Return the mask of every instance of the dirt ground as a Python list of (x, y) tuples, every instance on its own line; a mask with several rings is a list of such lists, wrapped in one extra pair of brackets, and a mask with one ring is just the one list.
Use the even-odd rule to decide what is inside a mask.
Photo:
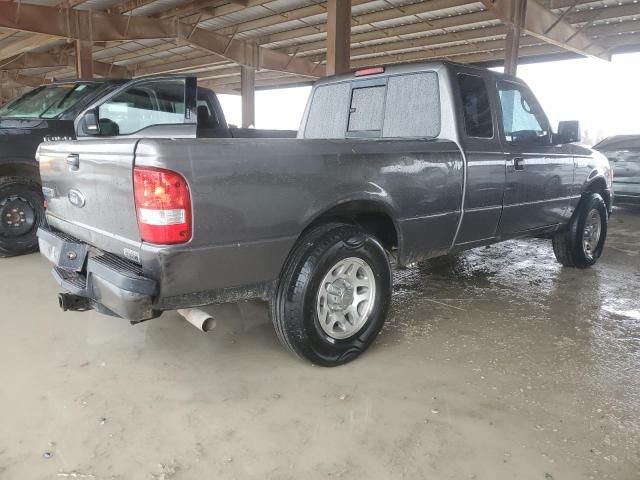
[(0, 260), (0, 480), (76, 479), (352, 479), (618, 479), (640, 479), (640, 208), (617, 209), (611, 221), (608, 245), (598, 267), (584, 271), (562, 268), (556, 263), (548, 240), (514, 241), (469, 252), (453, 262), (431, 262), (397, 272), (392, 315), (375, 345), (356, 362), (336, 369), (319, 369), (295, 358), (280, 348), (262, 303), (210, 308), (218, 320), (216, 330), (204, 335), (173, 313), (132, 328), (124, 321), (89, 313), (62, 313), (57, 306), (57, 289), (45, 260), (38, 255)]

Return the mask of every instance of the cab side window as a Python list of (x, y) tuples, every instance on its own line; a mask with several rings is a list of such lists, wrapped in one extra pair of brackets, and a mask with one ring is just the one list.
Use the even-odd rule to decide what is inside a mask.
[(185, 79), (175, 79), (138, 83), (123, 91), (99, 107), (99, 119), (101, 135), (108, 136), (127, 135), (135, 133), (145, 128), (156, 125), (181, 124), (185, 123)]
[(549, 132), (549, 128), (545, 117), (540, 106), (535, 98), (528, 89), (520, 85), (506, 81), (498, 81), (498, 92), (502, 115), (502, 125), (506, 141), (514, 143), (533, 142), (548, 138)]
[(493, 124), (488, 92), (485, 82), (483, 78), (475, 75), (465, 74), (459, 74), (458, 78), (463, 114), (465, 132), (468, 137), (483, 138), (493, 138)]

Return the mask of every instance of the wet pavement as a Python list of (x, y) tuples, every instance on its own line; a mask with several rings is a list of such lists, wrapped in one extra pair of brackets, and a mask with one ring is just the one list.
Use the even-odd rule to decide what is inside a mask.
[(549, 240), (520, 240), (471, 251), (451, 261), (434, 261), (396, 272), (392, 315), (375, 345), (356, 362), (336, 369), (320, 369), (294, 358), (279, 346), (262, 303), (210, 308), (218, 320), (215, 330), (204, 335), (172, 313), (138, 326), (92, 313), (63, 313), (56, 307), (56, 288), (45, 261), (37, 255), (0, 261), (0, 480), (77, 478), (84, 479), (309, 479), (324, 478), (389, 479), (640, 479), (640, 208), (617, 209), (611, 220), (607, 249), (598, 266), (587, 271), (561, 268), (554, 260)]

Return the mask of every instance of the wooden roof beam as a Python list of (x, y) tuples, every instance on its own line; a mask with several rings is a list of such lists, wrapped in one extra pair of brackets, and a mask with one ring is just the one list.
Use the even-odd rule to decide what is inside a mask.
[(225, 37), (214, 32), (183, 23), (144, 17), (75, 10), (61, 10), (56, 8), (25, 4), (20, 5), (12, 2), (0, 2), (0, 27), (45, 34), (65, 38), (80, 39), (79, 24), (88, 22), (91, 26), (93, 41), (129, 40), (138, 39), (179, 38), (240, 64), (266, 69), (315, 77), (324, 76), (324, 66), (274, 50), (265, 49), (246, 41)]
[[(393, 19), (413, 16), (445, 9), (475, 3), (471, 0), (428, 0), (430, 1), (419, 2), (399, 7), (394, 6), (390, 8), (355, 16), (352, 17), (351, 27), (374, 23)], [(301, 37), (322, 33), (326, 33), (326, 24), (317, 24), (267, 35), (259, 37), (257, 40), (259, 44), (267, 44), (286, 40), (297, 39)], [(418, 23), (425, 28), (428, 28), (432, 20)]]
[[(75, 67), (75, 56), (64, 53), (57, 54), (51, 53), (27, 52), (0, 61), (0, 69), (5, 70), (23, 70), (33, 68), (62, 67)], [(94, 61), (93, 66), (94, 73), (98, 76), (107, 77), (114, 77), (129, 78), (131, 75), (127, 68), (102, 62)]]
[[(571, 25), (568, 21), (559, 17), (535, 0), (526, 1), (523, 31), (544, 41), (582, 55), (609, 61), (611, 57), (608, 51), (599, 45), (579, 30)], [(512, 24), (513, 14), (513, 2), (509, 0), (481, 0), (484, 6), (497, 18), (508, 24)]]
[[(23, 38), (16, 39), (14, 42), (12, 38), (9, 38), (7, 42), (3, 42), (3, 46), (0, 49), (0, 60), (43, 46), (57, 39), (56, 38), (48, 35), (30, 35)], [(0, 3), (0, 9), (4, 4)], [(0, 13), (0, 24), (2, 20)]]

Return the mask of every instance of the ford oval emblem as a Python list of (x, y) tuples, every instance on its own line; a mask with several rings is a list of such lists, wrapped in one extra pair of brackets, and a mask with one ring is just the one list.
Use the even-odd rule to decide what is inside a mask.
[(85, 198), (82, 193), (77, 190), (73, 189), (69, 191), (68, 196), (69, 202), (76, 207), (80, 208), (84, 207), (86, 202)]

